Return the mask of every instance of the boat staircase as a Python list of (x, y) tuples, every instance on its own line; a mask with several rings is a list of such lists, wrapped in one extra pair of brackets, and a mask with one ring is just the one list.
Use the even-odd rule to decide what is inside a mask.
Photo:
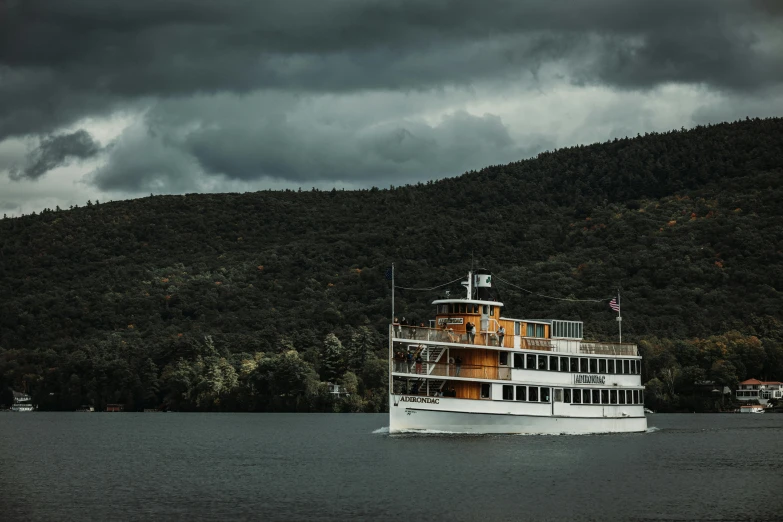
[[(433, 379), (428, 377), (432, 375), (437, 376), (447, 368), (447, 365), (440, 364), (443, 357), (446, 352), (446, 347), (442, 346), (427, 346), (420, 352), (423, 360), (422, 370), (423, 374), (415, 381), (418, 385), (418, 393), (430, 396), (434, 396), (443, 389), (446, 379)], [(436, 368), (440, 371), (435, 372)]]

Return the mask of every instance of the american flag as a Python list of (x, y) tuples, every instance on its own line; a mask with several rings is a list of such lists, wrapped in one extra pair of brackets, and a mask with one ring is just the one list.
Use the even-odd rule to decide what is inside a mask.
[(616, 297), (610, 301), (609, 305), (611, 309), (619, 313), (620, 311), (620, 306)]

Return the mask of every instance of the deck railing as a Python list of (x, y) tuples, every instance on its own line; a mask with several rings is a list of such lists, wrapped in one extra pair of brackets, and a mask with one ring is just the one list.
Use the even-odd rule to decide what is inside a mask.
[(511, 380), (510, 370), (508, 366), (491, 366), (467, 364), (462, 364), (458, 367), (455, 363), (438, 363), (423, 361), (419, 363), (415, 362), (409, 364), (408, 362), (395, 359), (394, 370), (397, 373), (407, 374), (411, 376), (433, 378), (449, 376), (454, 377), (486, 379), (503, 380)]
[[(502, 344), (496, 331), (477, 331), (472, 342), (468, 337), (467, 333), (455, 331), (449, 328), (435, 328), (394, 325), (394, 336), (400, 339), (456, 343), (461, 344), (470, 344), (482, 346), (502, 347), (511, 349), (515, 348), (515, 336), (506, 334), (503, 338)], [(552, 351), (552, 343), (550, 339), (524, 337), (520, 337), (520, 349)]]
[[(555, 348), (551, 339), (509, 335), (505, 335), (502, 342), (495, 331), (477, 332), (471, 342), (467, 333), (455, 331), (449, 328), (435, 328), (393, 325), (394, 337), (406, 340), (444, 342), (459, 344), (468, 344), (491, 347), (515, 348), (529, 350), (553, 351)], [(638, 355), (637, 345), (632, 343), (616, 343), (581, 341), (578, 345), (578, 350), (572, 353), (584, 354), (630, 356)], [(515, 338), (519, 338), (519, 347), (515, 346)]]
[(638, 356), (637, 345), (632, 343), (615, 343), (593, 342), (581, 342), (580, 347), (580, 353), (585, 354), (611, 355), (626, 356)]

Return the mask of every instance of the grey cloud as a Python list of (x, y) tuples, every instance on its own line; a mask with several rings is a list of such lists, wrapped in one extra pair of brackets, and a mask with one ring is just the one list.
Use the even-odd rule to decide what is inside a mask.
[[(518, 160), (552, 145), (552, 139), (537, 135), (521, 147), (512, 139), (506, 126), (497, 115), (475, 116), (460, 110), (450, 112), (429, 123), (411, 114), (392, 114), (397, 103), (372, 97), (350, 109), (329, 97), (299, 100), (295, 96), (259, 95), (249, 97), (216, 97), (207, 105), (200, 99), (160, 103), (148, 113), (144, 121), (125, 133), (110, 149), (107, 165), (91, 175), (88, 181), (103, 190), (146, 191), (190, 191), (200, 189), (206, 179), (245, 182), (268, 180), (302, 183), (335, 181), (357, 186), (370, 186), (383, 177), (396, 184), (453, 175), (489, 164)], [(364, 104), (375, 106), (376, 113), (365, 113)]]
[(85, 181), (103, 191), (111, 192), (132, 193), (146, 192), (167, 193), (184, 192), (198, 189), (196, 179), (199, 172), (197, 163), (174, 144), (160, 135), (152, 132), (144, 124), (136, 124), (125, 130), (118, 139), (107, 147), (108, 156), (107, 163), (89, 174)]
[(110, 3), (99, 0), (72, 0), (65, 2), (27, 0), (0, 4), (0, 137), (48, 131), (88, 115), (99, 115), (141, 100), (224, 92), (247, 93), (262, 89), (281, 89), (312, 94), (374, 90), (425, 90), (492, 80), (519, 81), (547, 63), (559, 63), (575, 81), (603, 83), (624, 88), (646, 88), (668, 82), (695, 82), (729, 89), (754, 90), (783, 82), (780, 41), (768, 36), (776, 12), (769, 2), (746, 3), (729, 0), (652, 0), (645, 2), (602, 0), (588, 2), (454, 1), (315, 1), (196, 0), (160, 2), (156, 0)]
[(5, 200), (0, 200), (0, 211), (10, 211), (15, 210), (19, 208), (19, 204), (16, 202)]
[(101, 149), (88, 132), (82, 129), (69, 134), (52, 135), (41, 138), (38, 147), (28, 155), (22, 168), (14, 168), (10, 170), (10, 177), (15, 180), (26, 179), (36, 180), (49, 171), (66, 164), (72, 159), (83, 160), (97, 155)]

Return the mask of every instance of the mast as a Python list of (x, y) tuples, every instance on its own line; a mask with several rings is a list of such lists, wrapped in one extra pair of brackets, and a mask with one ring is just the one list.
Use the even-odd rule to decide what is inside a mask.
[(391, 276), (392, 292), (392, 296), (391, 305), (392, 303), (391, 323), (394, 324), (395, 312), (395, 293), (394, 270), (394, 263), (392, 263), (391, 266)]
[(619, 341), (621, 345), (622, 343), (622, 327), (621, 306), (621, 301), (620, 292), (618, 288), (618, 315), (617, 319), (619, 331)]

